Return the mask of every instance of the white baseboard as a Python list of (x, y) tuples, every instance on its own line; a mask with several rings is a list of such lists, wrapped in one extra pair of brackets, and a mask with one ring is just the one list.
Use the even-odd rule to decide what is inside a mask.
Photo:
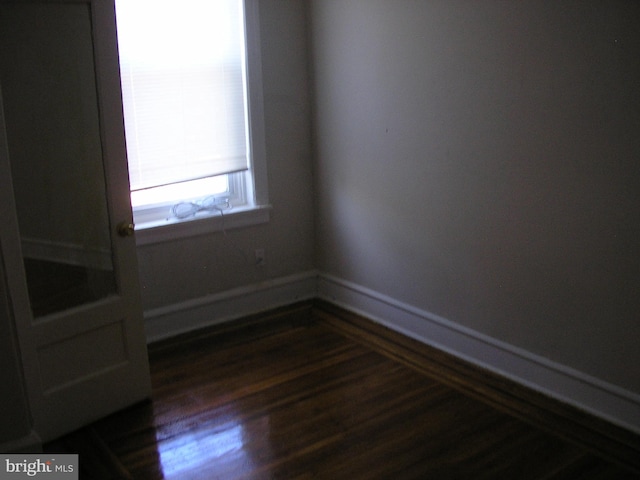
[(356, 284), (328, 275), (320, 274), (318, 278), (318, 297), (366, 317), (398, 332), (449, 353), (568, 404), (636, 433), (640, 433), (640, 395), (624, 389), (563, 365), (555, 363), (512, 345), (502, 342), (433, 314), (406, 304)]
[(300, 301), (316, 298), (317, 271), (310, 271), (299, 274), (278, 278), (183, 302), (155, 309), (149, 310), (144, 312), (146, 336), (148, 343), (203, 328)]
[(320, 298), (352, 311), (414, 339), (437, 348), (579, 409), (640, 435), (640, 395), (561, 364), (556, 363), (527, 351), (488, 336), (356, 284), (326, 274), (311, 271), (246, 286), (145, 312), (145, 326), (148, 343), (247, 316), (252, 314), (304, 300)]

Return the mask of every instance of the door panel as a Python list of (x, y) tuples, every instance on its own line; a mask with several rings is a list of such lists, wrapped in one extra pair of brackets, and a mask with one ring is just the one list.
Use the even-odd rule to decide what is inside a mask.
[(49, 0), (0, 1), (0, 85), (2, 89), (4, 148), (0, 148), (0, 160), (8, 175), (0, 181), (0, 201), (13, 205), (4, 211), (3, 224), (17, 223), (17, 228), (3, 234), (2, 255), (6, 261), (26, 383), (37, 433), (46, 441), (150, 395), (150, 385), (138, 281), (134, 238), (117, 236), (116, 224), (132, 220), (123, 127), (113, 1), (109, 0), (65, 1)]
[(29, 292), (33, 313), (37, 317), (96, 300), (115, 293), (99, 121), (90, 12), (90, 4), (25, 4), (3, 4), (0, 29), (3, 71), (2, 78), (6, 124), (16, 205)]

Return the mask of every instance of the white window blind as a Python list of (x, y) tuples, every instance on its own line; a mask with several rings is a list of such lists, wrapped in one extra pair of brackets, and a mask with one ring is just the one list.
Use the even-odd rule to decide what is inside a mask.
[(248, 166), (247, 115), (243, 0), (117, 0), (117, 25), (128, 159), (132, 191), (246, 170)]

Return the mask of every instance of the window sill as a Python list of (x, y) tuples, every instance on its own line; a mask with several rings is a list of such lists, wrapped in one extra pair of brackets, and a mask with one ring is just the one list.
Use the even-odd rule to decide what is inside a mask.
[(136, 245), (140, 246), (165, 242), (196, 236), (231, 230), (265, 223), (269, 221), (271, 206), (267, 205), (231, 209), (222, 215), (218, 213), (198, 215), (193, 218), (182, 220), (170, 219), (152, 222), (137, 223), (135, 231)]

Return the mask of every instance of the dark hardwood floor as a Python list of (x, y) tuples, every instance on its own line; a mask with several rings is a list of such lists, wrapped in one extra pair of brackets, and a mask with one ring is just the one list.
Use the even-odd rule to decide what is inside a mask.
[(82, 478), (185, 479), (489, 479), (578, 479), (583, 480), (640, 478), (631, 454), (616, 455), (616, 441), (625, 442), (624, 432), (616, 440), (585, 427), (584, 432), (572, 422), (545, 422), (548, 413), (534, 414), (537, 407), (530, 405), (518, 414), (518, 402), (485, 395), (475, 383), (482, 377), (460, 380), (439, 354), (428, 368), (428, 355), (418, 362), (385, 340), (377, 341), (375, 328), (359, 337), (359, 326), (329, 307), (305, 304), (287, 310), (151, 345), (150, 354), (154, 398), (44, 446), (47, 452), (79, 452)]

